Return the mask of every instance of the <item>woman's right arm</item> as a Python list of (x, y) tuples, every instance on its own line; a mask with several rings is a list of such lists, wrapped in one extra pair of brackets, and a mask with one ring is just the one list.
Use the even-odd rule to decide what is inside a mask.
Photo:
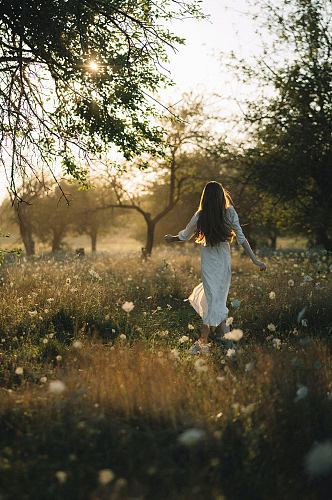
[(185, 229), (181, 230), (176, 236), (169, 235), (165, 235), (164, 237), (166, 242), (168, 243), (176, 241), (186, 241), (190, 239), (196, 230), (198, 217), (198, 213), (196, 212), (191, 219), (187, 225)]

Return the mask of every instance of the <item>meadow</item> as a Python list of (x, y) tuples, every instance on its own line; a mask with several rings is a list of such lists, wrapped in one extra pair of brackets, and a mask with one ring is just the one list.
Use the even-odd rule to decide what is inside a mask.
[(16, 258), (0, 267), (0, 499), (189, 499), (242, 500), (330, 499), (332, 489), (332, 375), (331, 338), (332, 326), (331, 287), (332, 258), (324, 251), (282, 251), (261, 255), (269, 268), (263, 274), (232, 244), (232, 281), (228, 302), (230, 327), (243, 333), (236, 350), (226, 349), (218, 329), (212, 334), (210, 355), (190, 355), (187, 350), (199, 334), (200, 318), (185, 299), (200, 280), (199, 249), (192, 244), (181, 244), (170, 247), (160, 246), (148, 261), (142, 261), (138, 252), (111, 251), (78, 257), (72, 252)]

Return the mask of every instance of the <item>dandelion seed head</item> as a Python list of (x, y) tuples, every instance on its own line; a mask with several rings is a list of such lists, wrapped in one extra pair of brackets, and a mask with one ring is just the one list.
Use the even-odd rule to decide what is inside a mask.
[(327, 475), (331, 472), (332, 468), (332, 442), (328, 440), (320, 443), (315, 443), (309, 451), (305, 457), (305, 469), (307, 473), (313, 476)]
[(103, 469), (99, 471), (98, 476), (98, 480), (101, 485), (105, 485), (111, 482), (115, 477), (115, 476), (114, 472), (110, 469)]
[(50, 392), (59, 394), (63, 392), (64, 391), (66, 386), (65, 385), (61, 380), (54, 380), (49, 383), (49, 390)]
[(224, 338), (234, 341), (239, 341), (243, 336), (243, 331), (240, 329), (233, 329), (233, 330), (229, 332), (224, 334)]

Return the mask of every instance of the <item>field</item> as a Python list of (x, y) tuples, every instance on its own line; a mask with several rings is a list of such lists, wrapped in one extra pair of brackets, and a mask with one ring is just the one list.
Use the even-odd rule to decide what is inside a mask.
[(233, 244), (232, 257), (232, 282), (228, 304), (233, 329), (242, 329), (243, 337), (237, 342), (238, 352), (224, 350), (218, 329), (211, 337), (211, 354), (191, 356), (187, 350), (199, 334), (200, 319), (185, 299), (200, 279), (199, 249), (191, 244), (170, 247), (159, 247), (148, 262), (142, 262), (138, 252), (99, 252), (94, 256), (76, 257), (70, 252), (27, 259), (22, 257), (0, 267), (0, 425), (0, 499), (9, 499), (189, 499), (243, 500), (329, 499), (332, 491), (332, 378), (331, 335), (332, 329), (331, 282), (332, 258), (324, 252), (281, 252), (262, 257), (269, 269), (263, 274)]

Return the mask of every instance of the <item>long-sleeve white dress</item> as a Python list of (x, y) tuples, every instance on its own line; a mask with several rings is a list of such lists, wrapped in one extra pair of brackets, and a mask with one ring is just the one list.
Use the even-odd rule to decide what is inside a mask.
[[(188, 299), (190, 303), (197, 312), (202, 318), (204, 324), (212, 326), (217, 326), (226, 319), (229, 311), (226, 305), (227, 298), (231, 280), (231, 266), (230, 243), (226, 241), (213, 246), (202, 244), (201, 253), (201, 270), (202, 282), (195, 287)], [(232, 205), (226, 208), (225, 215), (235, 233), (238, 244), (242, 244), (246, 239), (241, 228), (236, 210)], [(184, 229), (177, 234), (181, 241), (189, 240), (196, 230), (199, 213), (197, 211)]]

